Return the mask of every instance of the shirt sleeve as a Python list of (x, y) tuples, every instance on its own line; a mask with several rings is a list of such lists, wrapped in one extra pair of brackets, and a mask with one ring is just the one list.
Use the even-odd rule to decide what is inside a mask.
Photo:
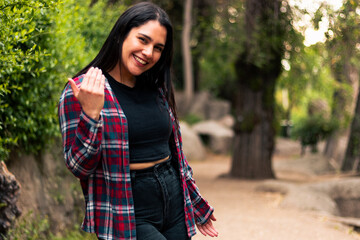
[[(89, 175), (93, 173), (101, 159), (101, 150), (102, 128), (103, 123), (102, 116), (97, 122), (89, 117), (83, 112), (80, 104), (73, 94), (71, 87), (67, 84), (61, 96), (58, 108), (59, 121), (63, 142), (65, 163), (67, 167), (77, 178), (86, 179)], [(78, 84), (81, 81), (77, 81)]]
[[(202, 197), (199, 190), (193, 177), (193, 171), (189, 164), (188, 163), (185, 156), (181, 150), (181, 152), (183, 155), (183, 160), (185, 165), (184, 168), (184, 172), (186, 184), (189, 192), (190, 197), (194, 211), (194, 214), (196, 222), (197, 223), (201, 225), (206, 223), (208, 221), (214, 210), (214, 208), (210, 206), (206, 200)], [(178, 135), (180, 142), (180, 144), (182, 144), (181, 135), (180, 131), (178, 131)]]

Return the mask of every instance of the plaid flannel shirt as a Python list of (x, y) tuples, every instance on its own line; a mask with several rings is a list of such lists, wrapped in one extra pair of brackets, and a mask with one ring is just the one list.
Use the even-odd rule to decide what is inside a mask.
[[(126, 117), (106, 79), (105, 94), (105, 102), (98, 121), (94, 121), (83, 112), (78, 101), (74, 96), (69, 83), (65, 88), (60, 99), (58, 113), (63, 142), (65, 163), (68, 168), (80, 181), (85, 200), (85, 215), (82, 225), (84, 231), (97, 234), (101, 238), (109, 240), (136, 240), (135, 217), (130, 175), (129, 158), (128, 128)], [(173, 157), (178, 160), (184, 197), (184, 203), (185, 219), (188, 233), (191, 237), (196, 234), (195, 223), (203, 224), (207, 222), (213, 211), (212, 207), (201, 196), (192, 176), (192, 171), (182, 151), (182, 141), (180, 131), (176, 130), (174, 117), (161, 90), (160, 91), (167, 105), (172, 122), (173, 133), (170, 141), (170, 145)], [(77, 85), (81, 83), (83, 76), (74, 79)]]

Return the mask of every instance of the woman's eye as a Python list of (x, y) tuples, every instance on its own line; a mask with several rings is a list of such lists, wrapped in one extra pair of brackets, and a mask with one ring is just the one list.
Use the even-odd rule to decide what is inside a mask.
[(141, 41), (141, 42), (146, 43), (146, 39), (142, 37), (137, 38)]
[(155, 50), (159, 51), (160, 52), (164, 51), (163, 50), (163, 48), (161, 47), (155, 46)]

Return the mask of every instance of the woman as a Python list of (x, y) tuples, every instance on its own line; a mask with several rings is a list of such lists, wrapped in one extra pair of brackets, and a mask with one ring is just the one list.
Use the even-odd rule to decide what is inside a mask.
[(92, 62), (69, 81), (62, 94), (59, 105), (59, 120), (63, 138), (65, 162), (70, 171), (80, 179), (86, 205), (86, 214), (81, 228), (85, 231), (97, 234), (99, 239), (150, 239), (157, 240), (168, 239), (175, 240), (190, 239), (195, 233), (195, 224), (201, 233), (212, 237), (219, 235), (211, 222), (215, 220), (212, 207), (201, 196), (192, 177), (192, 172), (182, 151), (182, 142), (176, 115), (173, 89), (170, 74), (173, 46), (173, 30), (167, 14), (155, 4), (145, 2), (134, 5), (120, 16), (99, 53)]

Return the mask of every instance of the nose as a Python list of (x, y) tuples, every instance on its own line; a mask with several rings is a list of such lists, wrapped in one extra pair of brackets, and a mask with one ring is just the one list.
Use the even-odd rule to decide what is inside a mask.
[(152, 57), (153, 53), (153, 47), (149, 45), (144, 47), (142, 52), (146, 58), (150, 59)]

